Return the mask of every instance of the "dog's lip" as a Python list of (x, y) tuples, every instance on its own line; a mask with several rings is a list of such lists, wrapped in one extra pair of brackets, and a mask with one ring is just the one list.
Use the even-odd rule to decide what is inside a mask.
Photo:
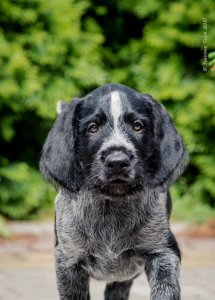
[(132, 194), (139, 189), (139, 186), (138, 186), (136, 181), (131, 179), (131, 178), (124, 176), (111, 176), (111, 177), (103, 181), (102, 180), (98, 186), (97, 184), (97, 186), (102, 193), (115, 197), (121, 197), (123, 196)]
[(129, 184), (127, 183), (129, 182), (124, 179), (118, 178), (116, 179), (111, 180), (107, 183), (112, 184), (121, 184), (119, 185), (124, 184)]
[(122, 186), (127, 186), (131, 185), (131, 183), (128, 179), (121, 176), (115, 176), (113, 177), (108, 179), (107, 181), (103, 182), (102, 187), (115, 186), (115, 187), (119, 186), (124, 187)]

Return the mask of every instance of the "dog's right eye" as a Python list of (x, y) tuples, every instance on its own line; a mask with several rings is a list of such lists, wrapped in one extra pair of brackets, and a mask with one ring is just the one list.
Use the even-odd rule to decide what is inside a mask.
[(87, 130), (88, 130), (88, 132), (92, 133), (96, 133), (99, 129), (99, 127), (97, 123), (90, 123)]
[(141, 121), (138, 120), (134, 122), (132, 128), (134, 131), (139, 132), (143, 130), (144, 128), (144, 126)]

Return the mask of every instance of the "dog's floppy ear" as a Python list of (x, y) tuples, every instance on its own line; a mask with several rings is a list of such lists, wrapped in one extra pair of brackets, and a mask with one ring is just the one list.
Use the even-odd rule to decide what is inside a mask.
[(46, 141), (44, 145), (42, 154), (40, 162), (40, 169), (44, 177), (48, 180), (55, 185), (60, 186), (67, 189), (71, 191), (77, 190), (80, 186), (80, 166), (78, 166), (78, 161), (75, 154), (75, 144), (77, 132), (77, 123), (78, 115), (80, 108), (81, 99), (76, 98), (70, 102), (65, 105), (63, 109), (60, 113), (47, 137)]
[[(154, 161), (156, 161), (157, 169), (151, 177), (152, 183), (155, 187), (163, 187), (168, 186), (176, 180), (182, 173), (188, 161), (188, 155), (184, 146), (182, 140), (180, 136), (176, 130), (171, 119), (169, 115), (163, 106), (151, 98), (152, 108), (153, 121), (154, 125), (154, 134), (156, 149), (154, 155)], [(147, 99), (150, 96), (146, 95)]]

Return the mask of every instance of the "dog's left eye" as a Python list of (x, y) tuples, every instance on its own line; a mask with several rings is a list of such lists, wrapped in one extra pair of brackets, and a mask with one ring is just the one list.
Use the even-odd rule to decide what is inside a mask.
[(142, 131), (144, 128), (144, 126), (141, 121), (138, 120), (134, 122), (132, 128), (133, 130), (139, 132), (137, 131)]
[(88, 130), (88, 132), (92, 133), (96, 133), (99, 129), (99, 127), (97, 123), (90, 123), (87, 130)]

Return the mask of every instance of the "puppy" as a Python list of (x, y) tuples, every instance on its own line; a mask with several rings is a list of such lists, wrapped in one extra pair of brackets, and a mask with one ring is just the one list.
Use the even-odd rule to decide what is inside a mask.
[(56, 272), (60, 299), (81, 300), (90, 299), (89, 292), (89, 277), (106, 281), (105, 300), (124, 300), (128, 298), (133, 279), (145, 270), (146, 275), (151, 289), (151, 300), (180, 300), (179, 276), (180, 252), (176, 241), (169, 227), (169, 217), (171, 209), (171, 199), (168, 191), (169, 185), (180, 176), (187, 162), (187, 154), (180, 137), (173, 125), (170, 117), (161, 104), (152, 99), (148, 94), (141, 94), (130, 88), (117, 84), (108, 84), (93, 91), (85, 97), (75, 99), (64, 105), (46, 140), (40, 163), (40, 169), (45, 178), (59, 188), (59, 192), (56, 198), (56, 220), (55, 224), (56, 244)]

